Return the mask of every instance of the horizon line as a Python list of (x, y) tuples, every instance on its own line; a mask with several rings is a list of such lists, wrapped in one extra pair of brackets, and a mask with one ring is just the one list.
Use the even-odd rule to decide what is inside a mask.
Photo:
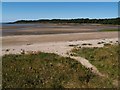
[(120, 17), (114, 17), (102, 18), (89, 18), (85, 17), (87, 18), (46, 18), (36, 19), (19, 19), (14, 21), (10, 21), (0, 22), (1, 23), (10, 23), (19, 21), (24, 20), (22, 21), (26, 20), (24, 21), (30, 21), (31, 20), (31, 21), (44, 20), (55, 20), (53, 19), (60, 20), (58, 19), (62, 20), (66, 20), (77, 19), (91, 19), (89, 20), (94, 19), (115, 19), (120, 18)]

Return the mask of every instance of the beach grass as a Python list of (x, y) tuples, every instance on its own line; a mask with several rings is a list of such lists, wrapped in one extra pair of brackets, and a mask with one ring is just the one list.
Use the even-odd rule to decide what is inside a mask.
[[(78, 62), (68, 57), (62, 57), (52, 53), (46, 53), (40, 52), (36, 54), (29, 54), (17, 55), (13, 54), (9, 55), (4, 55), (2, 58), (3, 63), (2, 61), (3, 74), (3, 78), (2, 80), (3, 88), (100, 88), (104, 87), (109, 88), (115, 87), (111, 82), (109, 79), (103, 78), (102, 78), (99, 76), (94, 75), (89, 69), (87, 69)], [(116, 74), (114, 76), (115, 79), (117, 73), (115, 70)], [(85, 52), (84, 50), (83, 54)], [(117, 68), (115, 67), (114, 67), (115, 69)]]
[(60, 56), (54, 54), (44, 53), (39, 53), (37, 54), (19, 55), (7, 55), (3, 56), (3, 87), (6, 88), (26, 88), (62, 88), (67, 87), (71, 88), (76, 87), (85, 87), (82, 84), (83, 81), (78, 80), (82, 77), (84, 77), (89, 74), (94, 75), (91, 73), (80, 64), (76, 61), (73, 60), (69, 58), (60, 57)]
[[(75, 57), (76, 56), (80, 56), (85, 58), (90, 61), (93, 65), (97, 67), (99, 71), (105, 75), (111, 82), (112, 83), (114, 81), (118, 80), (118, 76), (119, 76), (118, 74), (119, 70), (118, 66), (119, 66), (118, 58), (120, 54), (120, 46), (118, 45), (104, 44), (104, 47), (99, 48), (93, 47), (95, 48), (89, 48), (83, 47), (85, 48), (79, 48), (75, 49), (75, 48), (71, 51), (74, 52)], [(117, 82), (116, 83), (117, 85)]]

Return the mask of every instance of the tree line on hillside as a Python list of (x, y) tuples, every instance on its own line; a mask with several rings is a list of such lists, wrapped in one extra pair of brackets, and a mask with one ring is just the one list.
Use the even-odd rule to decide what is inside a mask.
[(116, 18), (106, 19), (87, 19), (89, 18), (83, 19), (84, 18), (80, 19), (53, 19), (49, 20), (51, 19), (47, 19), (33, 20), (21, 20), (10, 23), (12, 24), (16, 24), (19, 23), (17, 24), (24, 23), (80, 23), (78, 24), (85, 23), (89, 23), (102, 24), (109, 24), (120, 25), (120, 18)]

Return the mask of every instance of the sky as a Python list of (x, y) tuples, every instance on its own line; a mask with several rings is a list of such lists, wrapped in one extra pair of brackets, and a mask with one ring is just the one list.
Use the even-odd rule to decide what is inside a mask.
[(85, 18), (114, 18), (118, 17), (118, 3), (116, 2), (3, 2), (2, 5), (2, 22), (11, 22), (19, 20), (26, 20), (49, 19), (62, 19)]
[(0, 0), (3, 2), (118, 2), (120, 0)]

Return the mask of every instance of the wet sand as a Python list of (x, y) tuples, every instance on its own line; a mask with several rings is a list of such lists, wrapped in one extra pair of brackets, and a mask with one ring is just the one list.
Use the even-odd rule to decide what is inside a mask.
[(44, 35), (48, 34), (46, 35), (53, 34), (61, 34), (74, 33), (78, 33), (93, 32), (98, 32), (99, 30), (106, 29), (116, 29), (119, 27), (116, 25), (108, 25), (92, 24), (63, 24), (65, 25), (59, 24), (11, 24), (9, 25), (3, 26), (2, 28), (3, 36), (7, 36), (22, 35)]

